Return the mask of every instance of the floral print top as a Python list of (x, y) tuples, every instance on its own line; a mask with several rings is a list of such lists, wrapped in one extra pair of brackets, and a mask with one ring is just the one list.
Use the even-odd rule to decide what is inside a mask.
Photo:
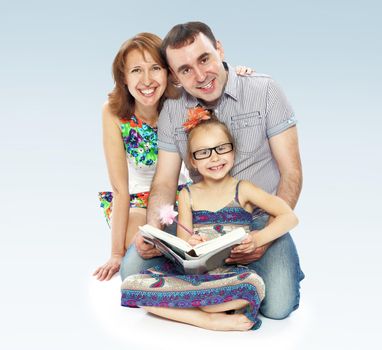
[(133, 115), (130, 119), (122, 118), (120, 126), (123, 139), (124, 145), (129, 161), (134, 164), (134, 166), (139, 168), (146, 167), (150, 167), (155, 165), (157, 161), (158, 153), (157, 140), (158, 136), (156, 127), (152, 127), (139, 119)]

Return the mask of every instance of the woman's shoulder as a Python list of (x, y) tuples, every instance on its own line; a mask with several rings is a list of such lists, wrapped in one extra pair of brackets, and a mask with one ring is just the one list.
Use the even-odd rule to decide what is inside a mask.
[(103, 104), (102, 111), (102, 116), (104, 121), (108, 121), (119, 122), (119, 117), (114, 113), (113, 113), (108, 100)]

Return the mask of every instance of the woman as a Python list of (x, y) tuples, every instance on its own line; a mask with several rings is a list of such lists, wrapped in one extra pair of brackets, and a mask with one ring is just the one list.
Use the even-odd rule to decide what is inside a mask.
[[(113, 275), (119, 271), (121, 261), (127, 249), (132, 242), (138, 227), (145, 224), (148, 195), (156, 164), (158, 151), (157, 144), (157, 121), (161, 107), (165, 98), (176, 98), (178, 92), (174, 85), (168, 83), (168, 73), (166, 64), (159, 51), (162, 40), (156, 35), (149, 33), (140, 33), (123, 43), (113, 62), (113, 74), (115, 82), (115, 86), (103, 108), (103, 143), (109, 176), (113, 191), (100, 193), (101, 205), (104, 209), (107, 221), (111, 220), (112, 241), (111, 256), (105, 264), (96, 269), (93, 275), (100, 280), (110, 280)], [(237, 67), (237, 74), (250, 74), (251, 70), (244, 67)], [(178, 182), (187, 183), (187, 175), (183, 171)], [(111, 216), (111, 205), (113, 214)]]

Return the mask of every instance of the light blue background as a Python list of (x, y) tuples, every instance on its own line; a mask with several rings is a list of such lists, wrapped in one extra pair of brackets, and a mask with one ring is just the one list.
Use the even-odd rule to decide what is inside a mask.
[(201, 20), (209, 24), (224, 46), (227, 62), (254, 67), (258, 72), (270, 74), (281, 84), (296, 112), (304, 171), (304, 188), (296, 211), (301, 223), (293, 233), (307, 278), (302, 285), (302, 300), (316, 305), (317, 321), (302, 338), (301, 349), (355, 349), (379, 340), (377, 323), (381, 314), (380, 250), (381, 244), (380, 212), (381, 184), (381, 88), (382, 70), (381, 7), (377, 1), (235, 1), (233, 7), (222, 1), (146, 1), (30, 1), (0, 2), (0, 105), (1, 127), (0, 147), (2, 204), (0, 260), (1, 278), (0, 318), (2, 333), (0, 347), (6, 349), (61, 349), (86, 347), (95, 349), (120, 348), (102, 331), (86, 303), (88, 275), (107, 258), (110, 245), (109, 233), (97, 204), (97, 191), (109, 188), (101, 141), (101, 107), (112, 87), (111, 63), (121, 43), (139, 31), (151, 31), (163, 37), (173, 25), (191, 20)]

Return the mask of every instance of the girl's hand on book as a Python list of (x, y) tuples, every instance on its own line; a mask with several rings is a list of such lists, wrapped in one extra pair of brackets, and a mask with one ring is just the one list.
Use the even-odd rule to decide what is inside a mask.
[(105, 264), (97, 268), (93, 275), (94, 276), (100, 281), (109, 280), (113, 277), (113, 275), (119, 271), (121, 262), (123, 257), (118, 255), (113, 255)]
[(199, 234), (194, 234), (189, 238), (188, 243), (192, 246), (194, 246), (205, 241)]
[(236, 247), (232, 249), (232, 253), (235, 254), (248, 254), (253, 252), (256, 248), (257, 247), (256, 244), (254, 237), (252, 234), (248, 234), (246, 238), (238, 245)]

